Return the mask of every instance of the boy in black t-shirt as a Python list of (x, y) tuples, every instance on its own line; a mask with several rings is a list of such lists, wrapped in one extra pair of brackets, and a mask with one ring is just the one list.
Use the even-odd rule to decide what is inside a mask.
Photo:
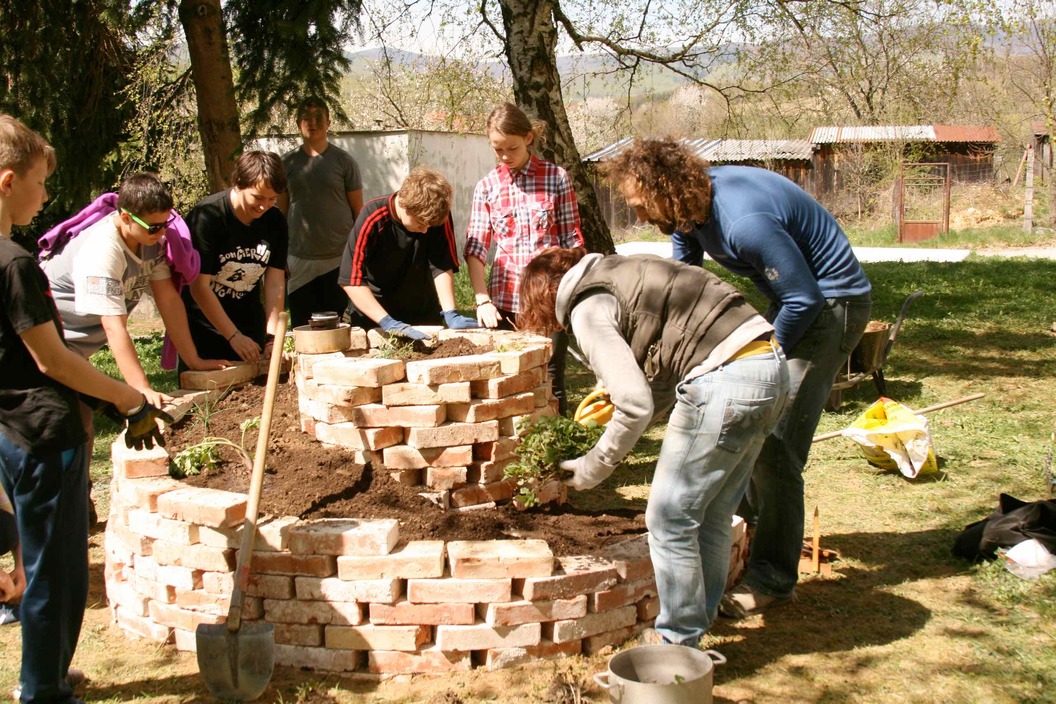
[(86, 604), (88, 585), (88, 505), (84, 432), (78, 410), (78, 391), (110, 403), (127, 419), (126, 442), (132, 447), (153, 446), (154, 439), (161, 441), (156, 419), (172, 419), (149, 404), (139, 391), (100, 372), (63, 343), (62, 329), (46, 277), (30, 254), (10, 239), (12, 225), (28, 225), (48, 199), (44, 184), (55, 165), (54, 150), (42, 138), (8, 115), (0, 115), (0, 488), (10, 498), (19, 539), (12, 592), (21, 593), (22, 651), (20, 698), (23, 704), (76, 702), (67, 679)]
[(201, 256), (201, 273), (184, 293), (191, 335), (201, 357), (257, 362), (265, 352), (284, 308), (285, 274), (288, 244), (288, 230), (285, 217), (275, 205), (279, 195), (285, 192), (287, 182), (284, 168), (278, 156), (271, 152), (251, 151), (240, 156), (231, 178), (232, 188), (203, 198), (188, 214), (186, 219), (194, 245)]
[(360, 212), (349, 238), (342, 260), (339, 281), (351, 300), (351, 325), (367, 328), (378, 325), (388, 332), (415, 339), (425, 339), (428, 335), (411, 326), (436, 324), (443, 320), (450, 329), (479, 328), (476, 320), (459, 315), (455, 309), (454, 274), (459, 269), (450, 213), (452, 188), (439, 172), (417, 167), (404, 181), (397, 193), (369, 201)]

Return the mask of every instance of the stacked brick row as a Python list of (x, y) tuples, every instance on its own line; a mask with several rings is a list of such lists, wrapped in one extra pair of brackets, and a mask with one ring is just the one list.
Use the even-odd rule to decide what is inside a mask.
[(353, 328), (350, 350), (316, 354), (298, 354), (295, 364), (302, 429), (324, 443), (354, 449), (361, 461), (384, 466), (397, 481), (429, 491), (444, 508), (462, 508), (511, 499), (516, 488), (513, 481), (504, 479), (504, 469), (514, 458), (518, 420), (556, 413), (556, 406), (545, 371), (550, 351), (548, 338), (512, 333), (481, 331), (442, 331), (441, 339), (458, 337), (497, 348), (494, 352), (450, 358), (409, 361), (368, 355), (371, 346), (385, 343), (373, 330), (370, 336)]
[[(482, 666), (495, 669), (530, 661), (586, 653), (624, 642), (655, 618), (658, 606), (644, 535), (599, 551), (598, 556), (554, 557), (545, 542), (536, 539), (462, 542), (400, 541), (397, 521), (344, 519), (305, 521), (287, 517), (262, 520), (255, 546), (243, 618), (274, 623), (276, 663), (327, 671), (366, 672), (378, 675), (448, 672)], [(184, 485), (160, 474), (166, 462), (164, 450), (135, 452), (115, 442), (111, 513), (106, 532), (106, 589), (115, 623), (131, 634), (194, 651), (197, 624), (223, 622), (228, 609), (246, 504), (244, 495)]]

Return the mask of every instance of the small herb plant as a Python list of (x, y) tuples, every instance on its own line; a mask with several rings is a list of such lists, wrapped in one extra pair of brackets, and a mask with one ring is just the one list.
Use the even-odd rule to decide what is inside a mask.
[(562, 460), (573, 459), (587, 453), (597, 442), (605, 429), (593, 421), (583, 424), (562, 416), (544, 416), (533, 420), (522, 420), (517, 427), (520, 443), (516, 450), (518, 459), (505, 468), (505, 477), (517, 480), (518, 492), (515, 498), (527, 508), (538, 504), (537, 489), (550, 480), (560, 478), (559, 464)]
[(252, 469), (252, 457), (245, 448), (246, 432), (251, 429), (260, 427), (260, 417), (243, 420), (240, 426), (242, 433), (239, 445), (224, 437), (206, 437), (200, 442), (190, 446), (173, 456), (170, 474), (177, 479), (197, 475), (204, 471), (214, 469), (220, 460), (218, 447), (225, 446), (233, 448), (248, 469)]
[(405, 359), (415, 352), (413, 340), (395, 335), (391, 335), (374, 350), (374, 356), (386, 359)]

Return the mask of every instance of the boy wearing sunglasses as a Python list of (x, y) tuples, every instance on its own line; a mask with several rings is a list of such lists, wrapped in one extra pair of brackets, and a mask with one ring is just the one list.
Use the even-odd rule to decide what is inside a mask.
[[(117, 209), (86, 228), (41, 265), (49, 281), (60, 316), (66, 345), (86, 359), (105, 345), (109, 345), (123, 379), (146, 397), (148, 403), (161, 409), (172, 397), (152, 389), (127, 327), (127, 318), (149, 288), (170, 337), (181, 354), (194, 358), (194, 369), (222, 369), (225, 362), (198, 358), (189, 330), (186, 310), (173, 281), (164, 243), (166, 228), (174, 219), (172, 197), (163, 183), (153, 174), (137, 173), (124, 180), (117, 197)], [(90, 408), (84, 407), (81, 414), (90, 442), (93, 436)]]

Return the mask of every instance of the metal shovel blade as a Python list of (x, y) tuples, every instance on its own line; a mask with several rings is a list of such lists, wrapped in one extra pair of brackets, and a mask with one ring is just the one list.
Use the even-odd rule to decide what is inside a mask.
[(257, 699), (267, 687), (272, 675), (274, 663), (274, 624), (260, 622), (242, 622), (238, 630), (229, 630), (227, 624), (198, 624), (196, 631), (197, 659), (201, 676), (211, 694), (219, 699), (241, 701), (251, 701)]

